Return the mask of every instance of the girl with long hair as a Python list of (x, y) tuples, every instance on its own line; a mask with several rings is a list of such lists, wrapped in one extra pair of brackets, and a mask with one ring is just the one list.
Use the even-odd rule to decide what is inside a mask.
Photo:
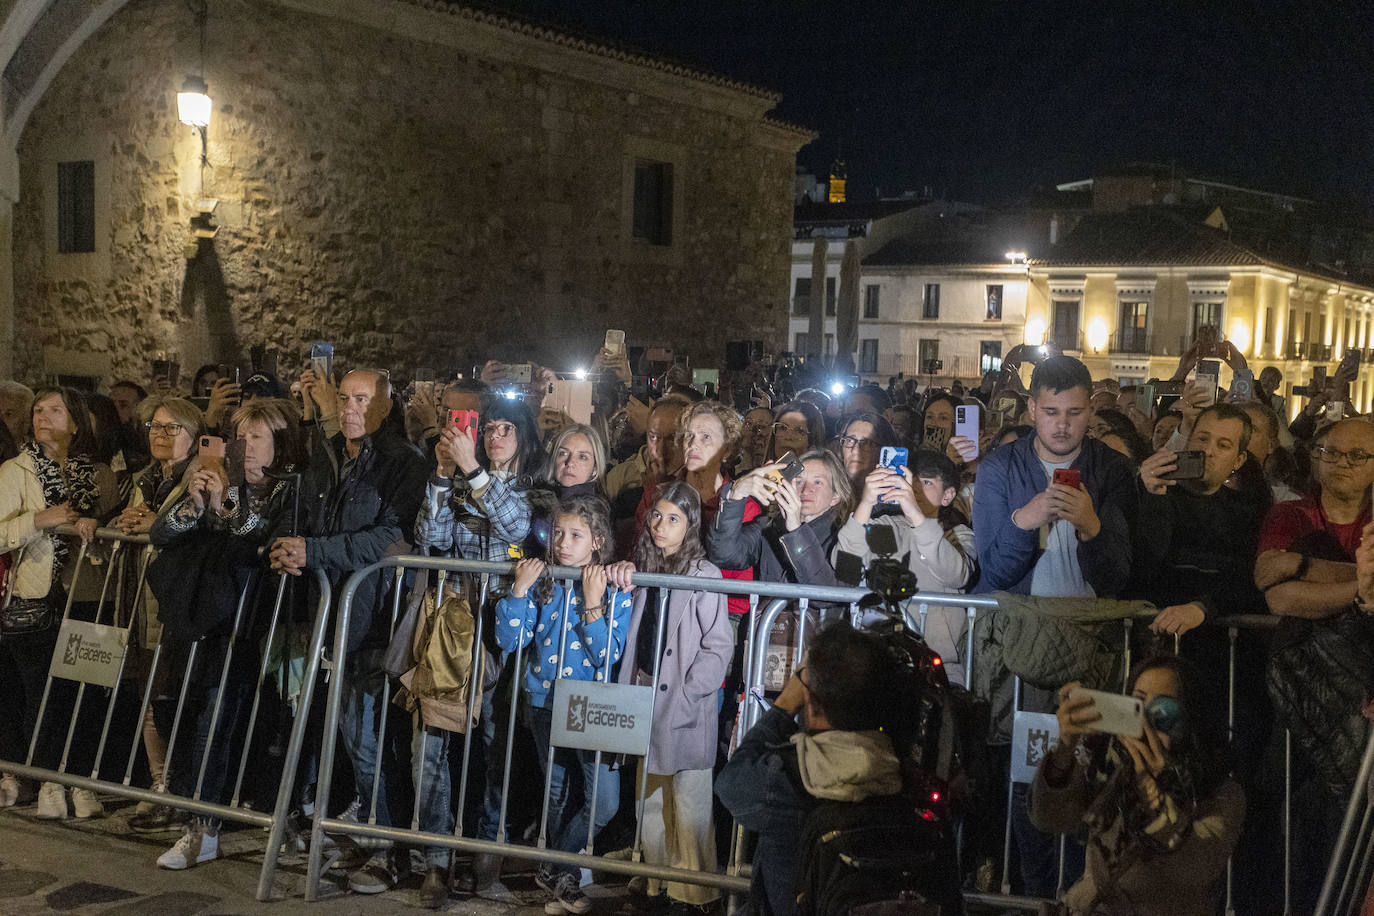
[[(529, 646), (528, 662), (524, 669), (523, 694), (526, 716), (549, 789), (547, 832), (549, 849), (576, 853), (586, 845), (589, 820), (597, 833), (615, 816), (619, 797), (619, 773), (590, 751), (560, 748), (551, 753), (553, 683), (558, 679), (609, 682), (614, 664), (619, 660), (631, 619), (632, 596), (609, 585), (604, 564), (613, 549), (608, 505), (600, 497), (581, 495), (560, 503), (555, 513), (549, 560), (557, 565), (582, 569), (580, 582), (566, 584), (549, 579), (543, 559), (523, 558), (517, 565), (511, 593), (497, 603), (495, 636), (502, 649), (510, 653)], [(545, 911), (581, 914), (590, 910), (591, 901), (579, 888), (579, 869), (544, 862), (536, 874), (536, 883), (552, 896)], [(593, 786), (597, 798), (592, 812)]]
[[(720, 570), (706, 560), (700, 537), (700, 498), (695, 488), (682, 480), (660, 485), (632, 562), (621, 562), (607, 569), (610, 582), (623, 591), (634, 590), (634, 606), (618, 680), (626, 684), (656, 685), (649, 753), (640, 763), (641, 816), (645, 861), (688, 869), (714, 871), (717, 863), (712, 816), (712, 768), (716, 759), (718, 728), (716, 696), (732, 652), (733, 640), (724, 594), (652, 587), (635, 590), (631, 578), (636, 571), (720, 579)], [(720, 897), (717, 889), (649, 879), (646, 892), (655, 897), (663, 890), (678, 907), (709, 907)]]

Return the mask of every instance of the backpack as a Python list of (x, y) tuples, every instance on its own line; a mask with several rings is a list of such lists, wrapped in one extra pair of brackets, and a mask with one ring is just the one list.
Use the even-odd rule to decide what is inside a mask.
[(953, 823), (917, 807), (904, 795), (871, 798), (861, 802), (822, 801), (813, 806), (803, 824), (800, 843), (801, 857), (798, 868), (797, 916), (889, 916), (946, 916), (963, 913)]

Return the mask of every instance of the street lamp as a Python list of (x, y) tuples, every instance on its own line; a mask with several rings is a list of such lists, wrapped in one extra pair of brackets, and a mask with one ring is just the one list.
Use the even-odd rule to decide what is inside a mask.
[(208, 86), (201, 76), (189, 75), (177, 95), (178, 118), (181, 122), (203, 132), (210, 123), (213, 102), (208, 94)]

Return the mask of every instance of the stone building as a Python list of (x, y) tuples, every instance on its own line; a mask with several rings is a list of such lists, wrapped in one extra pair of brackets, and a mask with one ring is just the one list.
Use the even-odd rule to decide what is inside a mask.
[[(623, 328), (630, 343), (676, 347), (701, 361), (717, 361), (728, 338), (781, 338), (786, 334), (795, 153), (811, 135), (768, 116), (780, 99), (764, 90), (438, 0), (210, 0), (201, 62), (198, 19), (185, 0), (0, 0), (0, 64), (4, 64), (0, 191), (0, 373), (34, 380), (55, 373), (146, 377), (148, 361), (164, 351), (186, 366), (240, 360), (252, 344), (265, 344), (294, 368), (312, 339), (332, 340), (346, 362), (460, 369), (478, 359), (531, 357), (563, 370), (588, 359), (608, 328)], [(201, 68), (215, 107), (205, 140), (177, 120), (176, 91)], [(195, 242), (191, 223), (208, 199), (217, 236)]]

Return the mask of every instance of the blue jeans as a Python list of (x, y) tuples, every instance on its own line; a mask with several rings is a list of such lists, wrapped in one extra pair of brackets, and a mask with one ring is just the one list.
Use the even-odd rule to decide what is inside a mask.
[[(578, 852), (586, 847), (594, 781), (596, 790), (594, 821), (594, 832), (598, 833), (616, 815), (619, 799), (619, 774), (603, 762), (598, 766), (595, 752), (565, 748), (555, 749), (551, 774), (548, 770), (552, 717), (549, 707), (526, 706), (541, 769), (549, 783), (548, 814), (548, 848), (563, 852)], [(579, 874), (575, 866), (556, 865), (551, 867), (555, 873)], [(574, 802), (578, 807), (569, 810)]]
[(172, 767), (171, 791), (181, 797), (193, 797), (203, 761), (206, 775), (200, 787), (200, 799), (212, 803), (226, 803), (230, 800), (225, 797), (232, 759), (231, 751), (245, 749), (236, 747), (234, 737), (246, 720), (254, 692), (254, 684), (230, 682), (226, 684), (213, 738), (210, 730), (219, 689), (217, 683), (201, 691), (196, 706), (196, 727), (187, 766)]
[[(360, 652), (349, 656), (343, 668), (342, 701), (338, 724), (340, 735), (351, 762), (355, 778), (355, 791), (361, 802), (359, 817), (362, 822), (368, 821), (373, 803), (373, 784), (380, 765), (381, 751), (378, 734), (386, 676), (377, 665), (376, 652)], [(385, 779), (379, 783), (376, 800), (376, 822), (381, 825), (392, 826), (387, 803)]]
[[(451, 804), (451, 785), (448, 753), (453, 732), (438, 728), (426, 728), (422, 726), (412, 731), (412, 775), (418, 800), (420, 830), (433, 833), (452, 834), (454, 827), (454, 817)], [(426, 860), (430, 868), (447, 868), (450, 854), (448, 848), (431, 846), (426, 848)]]

